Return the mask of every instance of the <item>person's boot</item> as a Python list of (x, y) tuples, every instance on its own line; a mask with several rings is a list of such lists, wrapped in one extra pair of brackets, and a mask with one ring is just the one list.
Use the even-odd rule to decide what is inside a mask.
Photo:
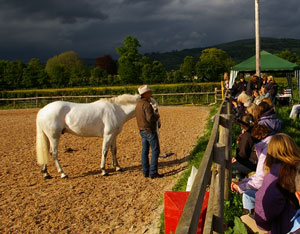
[(250, 217), (254, 218), (254, 213), (255, 215), (254, 209), (251, 209), (249, 216), (252, 216)]
[(249, 214), (249, 210), (244, 208), (243, 210), (245, 215)]

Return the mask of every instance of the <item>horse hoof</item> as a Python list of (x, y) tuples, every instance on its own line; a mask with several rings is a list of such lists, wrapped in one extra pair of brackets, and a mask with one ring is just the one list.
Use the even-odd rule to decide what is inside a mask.
[(48, 174), (44, 176), (44, 179), (52, 179), (52, 177)]
[(61, 178), (68, 178), (68, 175), (64, 173), (62, 173), (61, 176)]
[(118, 167), (116, 167), (116, 171), (118, 172), (122, 172), (124, 170), (122, 168)]
[(106, 171), (102, 171), (102, 176), (108, 176), (108, 173)]

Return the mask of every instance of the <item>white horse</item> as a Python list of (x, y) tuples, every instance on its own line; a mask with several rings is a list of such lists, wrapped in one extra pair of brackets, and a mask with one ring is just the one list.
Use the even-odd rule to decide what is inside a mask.
[(121, 169), (117, 161), (116, 155), (117, 151), (116, 146), (116, 137), (121, 132), (123, 124), (130, 119), (134, 118), (136, 105), (140, 99), (140, 95), (133, 95), (126, 94), (108, 99), (101, 99), (92, 103), (87, 104), (83, 104), (61, 101), (52, 102), (44, 107), (37, 113), (36, 126), (37, 131), (36, 140), (37, 160), (38, 164), (42, 165), (42, 173), (44, 173), (44, 178), (51, 178), (47, 171), (47, 166), (49, 153), (50, 153), (56, 165), (58, 172), (61, 173), (61, 178), (67, 177), (62, 168), (57, 158), (58, 152), (58, 145), (60, 137), (63, 133), (68, 133), (80, 136), (93, 137), (103, 137), (102, 157), (101, 162), (102, 175), (107, 175), (105, 168), (105, 161), (109, 148), (110, 147), (113, 158), (113, 165), (116, 169), (116, 171), (120, 171)]

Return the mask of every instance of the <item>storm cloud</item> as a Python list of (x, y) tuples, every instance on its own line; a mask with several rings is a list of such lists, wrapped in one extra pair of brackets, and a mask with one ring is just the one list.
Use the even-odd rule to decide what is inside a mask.
[[(216, 44), (254, 37), (254, 0), (128, 0), (75, 0), (71, 1), (63, 0), (1, 0), (0, 5), (0, 59), (9, 60), (14, 60), (18, 59), (26, 61), (34, 57), (39, 58), (44, 61), (53, 56), (72, 49), (82, 58), (93, 58), (108, 54), (117, 57), (115, 49), (122, 44), (125, 37), (130, 35), (138, 39), (141, 45), (140, 53), (162, 52), (192, 48), (212, 46)], [(293, 0), (260, 0), (261, 18), (261, 37), (267, 37), (300, 39), (300, 11), (299, 1)]]

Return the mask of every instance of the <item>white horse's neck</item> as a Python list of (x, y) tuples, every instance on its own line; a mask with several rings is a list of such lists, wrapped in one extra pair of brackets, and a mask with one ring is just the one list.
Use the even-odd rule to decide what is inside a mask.
[(120, 107), (123, 111), (125, 115), (124, 123), (125, 122), (126, 122), (131, 119), (135, 117), (135, 112), (136, 104), (132, 104), (128, 105), (129, 104), (125, 105), (120, 105)]

